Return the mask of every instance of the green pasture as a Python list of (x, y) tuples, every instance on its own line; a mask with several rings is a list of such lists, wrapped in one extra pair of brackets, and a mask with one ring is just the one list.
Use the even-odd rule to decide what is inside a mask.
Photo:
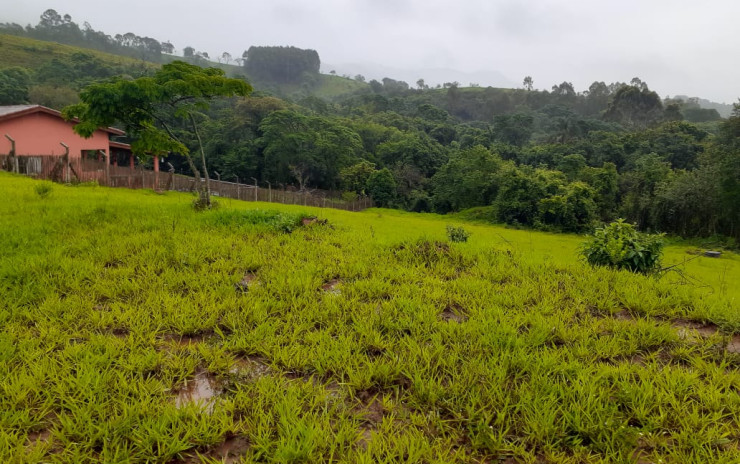
[[(221, 199), (217, 210), (195, 213), (190, 194), (58, 185), (0, 173), (0, 430), (0, 462), (33, 462), (508, 463), (740, 463), (740, 260), (730, 252), (717, 259), (698, 257), (692, 248), (668, 245), (663, 266), (677, 266), (659, 278), (587, 267), (576, 254), (583, 237), (517, 230), (429, 215), (374, 209), (360, 213)], [(468, 243), (449, 243), (445, 225), (463, 225), (471, 234)]]

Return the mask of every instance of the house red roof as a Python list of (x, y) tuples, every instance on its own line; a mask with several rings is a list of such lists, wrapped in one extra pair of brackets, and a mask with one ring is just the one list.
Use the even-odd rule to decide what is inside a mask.
[[(30, 114), (39, 113), (39, 112), (62, 118), (62, 116), (60, 112), (56, 110), (39, 105), (12, 105), (8, 106), (0, 106), (0, 121), (11, 119)], [(101, 127), (100, 130), (116, 135), (125, 135), (124, 131), (111, 127)], [(79, 122), (75, 118), (73, 122)]]

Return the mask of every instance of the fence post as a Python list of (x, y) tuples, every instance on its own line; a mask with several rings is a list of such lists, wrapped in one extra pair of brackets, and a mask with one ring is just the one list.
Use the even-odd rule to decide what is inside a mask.
[(110, 158), (108, 154), (103, 150), (99, 150), (99, 152), (103, 157), (105, 161), (105, 171), (104, 169), (105, 177), (105, 182), (107, 186), (110, 186), (111, 182), (110, 181)]
[(172, 190), (174, 187), (174, 177), (175, 169), (173, 165), (171, 163), (167, 162), (169, 169), (168, 168), (169, 175), (168, 190)]
[(154, 190), (157, 191), (159, 190), (159, 156), (154, 154), (153, 158), (153, 162), (154, 178), (153, 182)]
[(16, 147), (15, 140), (9, 135), (5, 133), (5, 137), (10, 141), (11, 145), (11, 149), (8, 156), (8, 169), (10, 172), (19, 173), (19, 164), (18, 159), (16, 155)]
[(69, 153), (69, 147), (64, 142), (60, 142), (60, 144), (64, 149), (65, 147), (65, 152), (63, 156), (62, 157), (64, 164), (64, 179), (65, 183), (70, 183), (69, 161), (68, 157)]

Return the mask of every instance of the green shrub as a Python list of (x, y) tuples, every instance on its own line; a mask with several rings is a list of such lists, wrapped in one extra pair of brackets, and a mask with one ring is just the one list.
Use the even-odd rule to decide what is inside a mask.
[(606, 266), (618, 269), (624, 269), (645, 274), (654, 273), (660, 269), (660, 259), (662, 255), (664, 243), (662, 234), (658, 235), (643, 234), (635, 230), (634, 226), (621, 219), (602, 228), (597, 228), (592, 237), (582, 245), (580, 253), (588, 263), (594, 266)]
[(39, 197), (43, 199), (48, 197), (52, 193), (53, 189), (51, 182), (42, 182), (44, 183), (39, 183), (35, 185), (34, 189), (36, 193)]
[(357, 192), (351, 191), (346, 191), (342, 193), (341, 197), (343, 201), (350, 202), (357, 200), (358, 196)]
[(467, 242), (470, 235), (470, 233), (462, 227), (456, 227), (451, 225), (447, 225), (446, 230), (447, 228), (447, 234), (450, 241), (457, 243), (463, 242)]

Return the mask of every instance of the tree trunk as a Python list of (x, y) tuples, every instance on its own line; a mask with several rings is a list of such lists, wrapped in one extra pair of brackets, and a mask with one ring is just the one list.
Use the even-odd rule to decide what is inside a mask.
[(198, 193), (197, 208), (206, 208), (210, 207), (210, 199), (207, 193), (201, 184), (201, 175), (194, 162), (191, 156), (188, 153), (185, 157), (193, 174), (195, 182), (195, 189)]
[(200, 190), (202, 194), (201, 199), (203, 202), (203, 206), (210, 208), (211, 206), (210, 193), (210, 180), (207, 168), (206, 163), (205, 155), (202, 142), (193, 114), (189, 113), (190, 118), (193, 129), (197, 139), (201, 156), (201, 160), (203, 172), (205, 180), (205, 185), (203, 189)]

